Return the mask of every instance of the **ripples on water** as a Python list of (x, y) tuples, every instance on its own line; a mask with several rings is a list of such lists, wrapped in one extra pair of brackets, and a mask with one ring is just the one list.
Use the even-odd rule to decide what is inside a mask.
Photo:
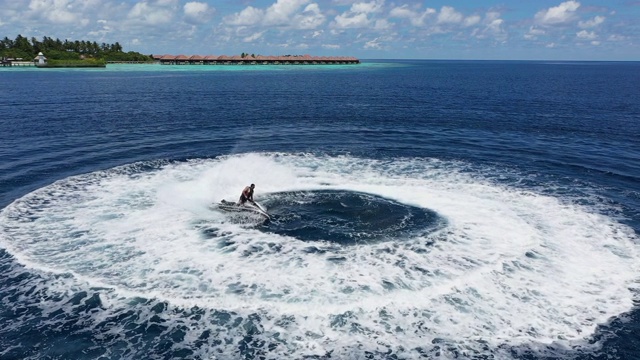
[[(364, 358), (466, 357), (485, 358), (588, 358), (625, 349), (615, 344), (636, 326), (620, 323), (625, 313), (633, 320), (638, 268), (638, 152), (638, 97), (614, 96), (616, 88), (633, 93), (625, 66), (588, 71), (579, 65), (562, 69), (541, 64), (423, 63), (403, 62), (331, 70), (310, 68), (261, 71), (141, 71), (123, 67), (120, 72), (6, 72), (13, 94), (0, 94), (0, 108), (14, 120), (1, 119), (0, 228), (2, 278), (0, 358), (70, 357), (77, 358)], [(210, 206), (221, 199), (236, 199), (242, 186), (256, 182), (256, 199), (270, 210), (271, 220), (222, 212)], [(604, 93), (583, 82), (585, 73), (595, 79), (608, 78), (614, 88)]]
[[(538, 343), (581, 341), (584, 333), (592, 333), (597, 324), (629, 308), (633, 301), (628, 289), (637, 272), (638, 256), (633, 231), (581, 206), (565, 204), (558, 199), (495, 183), (486, 177), (461, 173), (458, 164), (409, 158), (386, 162), (349, 157), (321, 157), (305, 154), (252, 154), (200, 161), (140, 164), (65, 179), (33, 193), (3, 210), (2, 227), (7, 249), (23, 264), (43, 272), (47, 286), (32, 278), (27, 283), (46, 300), (43, 311), (59, 312), (63, 318), (78, 318), (78, 306), (93, 306), (84, 320), (88, 329), (115, 334), (108, 344), (151, 335), (141, 329), (157, 326), (158, 337), (190, 352), (201, 351), (208, 356), (219, 354), (269, 354), (273, 356), (353, 356), (359, 347), (374, 353), (410, 354), (416, 351), (477, 354), (494, 353), (505, 343), (515, 347)], [(259, 198), (272, 213), (273, 221), (211, 210), (211, 200), (236, 196), (237, 184), (246, 176), (257, 179)], [(73, 288), (78, 305), (65, 294)], [(125, 346), (118, 355), (134, 351)]]

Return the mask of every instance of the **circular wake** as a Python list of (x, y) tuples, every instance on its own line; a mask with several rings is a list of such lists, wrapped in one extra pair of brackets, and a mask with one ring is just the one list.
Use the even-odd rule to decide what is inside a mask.
[[(51, 273), (71, 274), (78, 284), (109, 289), (101, 295), (110, 306), (127, 307), (132, 297), (155, 298), (177, 308), (195, 307), (246, 318), (260, 317), (260, 331), (251, 333), (264, 341), (255, 344), (276, 356), (348, 355), (357, 350), (406, 355), (436, 346), (475, 353), (495, 352), (504, 345), (517, 346), (534, 343), (577, 342), (593, 333), (597, 325), (632, 308), (640, 257), (633, 231), (608, 217), (566, 198), (544, 195), (517, 186), (518, 180), (508, 181), (488, 168), (472, 169), (466, 164), (420, 159), (396, 159), (389, 161), (301, 154), (250, 154), (179, 163), (165, 162), (137, 164), (64, 179), (21, 198), (0, 212), (0, 242), (22, 265)], [(224, 198), (235, 198), (248, 183), (256, 183), (256, 199), (275, 215), (271, 222), (238, 221), (223, 212), (211, 210), (210, 204)], [(185, 343), (207, 329), (230, 326), (205, 317), (190, 325)], [(219, 352), (238, 343), (246, 333), (238, 330), (230, 341), (210, 343)], [(66, 289), (56, 281), (50, 288), (64, 293)]]

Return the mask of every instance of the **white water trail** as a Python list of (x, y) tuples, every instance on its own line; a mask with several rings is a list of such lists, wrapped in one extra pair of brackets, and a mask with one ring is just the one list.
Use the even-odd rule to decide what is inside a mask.
[[(422, 159), (373, 160), (350, 157), (271, 153), (238, 155), (159, 166), (154, 170), (137, 171), (134, 166), (64, 179), (21, 198), (0, 212), (0, 243), (23, 265), (43, 271), (72, 274), (80, 282), (113, 290), (103, 295), (105, 303), (124, 305), (129, 297), (157, 298), (179, 308), (219, 309), (244, 315), (261, 313), (266, 334), (280, 333), (288, 345), (280, 354), (293, 356), (321, 354), (332, 349), (345, 356), (356, 343), (373, 350), (401, 352), (430, 344), (436, 339), (481, 352), (480, 340), (492, 346), (579, 341), (594, 333), (596, 326), (632, 308), (640, 264), (636, 237), (631, 229), (595, 211), (564, 198), (542, 195), (528, 189), (496, 183), (463, 169), (464, 164)], [(329, 251), (308, 254), (308, 241), (259, 231), (252, 223), (231, 222), (226, 214), (211, 210), (209, 205), (222, 199), (235, 200), (244, 186), (256, 183), (256, 200), (272, 192), (334, 190), (370, 193), (402, 203), (432, 210), (447, 220), (447, 227), (433, 234), (351, 247), (318, 243)], [(276, 320), (285, 317), (294, 319), (283, 332)], [(195, 333), (212, 325), (204, 322), (191, 328)]]

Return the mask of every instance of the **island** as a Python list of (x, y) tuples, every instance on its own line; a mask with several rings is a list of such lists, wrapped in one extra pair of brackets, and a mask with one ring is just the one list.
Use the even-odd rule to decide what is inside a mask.
[(36, 66), (41, 68), (62, 67), (106, 67), (107, 63), (121, 61), (130, 61), (144, 63), (153, 63), (153, 57), (130, 51), (126, 53), (118, 42), (111, 44), (103, 43), (99, 44), (95, 41), (75, 40), (75, 41), (55, 39), (46, 36), (39, 40), (34, 37), (29, 39), (19, 34), (14, 40), (4, 37), (0, 42), (0, 66)]
[(35, 66), (41, 68), (76, 67), (105, 67), (109, 64), (139, 64), (158, 63), (162, 65), (344, 65), (359, 64), (360, 60), (354, 57), (342, 56), (281, 55), (277, 56), (244, 53), (230, 56), (224, 55), (144, 55), (134, 51), (124, 52), (122, 47), (118, 42), (111, 44), (88, 41), (75, 41), (55, 39), (45, 36), (41, 41), (32, 36), (31, 40), (19, 34), (14, 41), (6, 37), (0, 41), (0, 66)]

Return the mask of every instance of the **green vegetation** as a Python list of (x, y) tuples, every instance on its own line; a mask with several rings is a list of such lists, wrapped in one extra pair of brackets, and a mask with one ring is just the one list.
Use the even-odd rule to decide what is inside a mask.
[(67, 67), (106, 67), (106, 61), (101, 59), (87, 59), (83, 60), (48, 60), (46, 67), (54, 68)]
[(74, 41), (55, 39), (46, 36), (39, 42), (34, 36), (30, 40), (19, 34), (14, 41), (6, 37), (0, 41), (0, 58), (4, 57), (9, 58), (21, 58), (27, 61), (33, 60), (40, 51), (47, 57), (49, 63), (53, 60), (71, 60), (93, 62), (95, 67), (95, 62), (120, 61), (152, 61), (152, 57), (135, 52), (123, 52), (122, 46), (118, 42), (111, 44), (93, 42), (89, 41)]

